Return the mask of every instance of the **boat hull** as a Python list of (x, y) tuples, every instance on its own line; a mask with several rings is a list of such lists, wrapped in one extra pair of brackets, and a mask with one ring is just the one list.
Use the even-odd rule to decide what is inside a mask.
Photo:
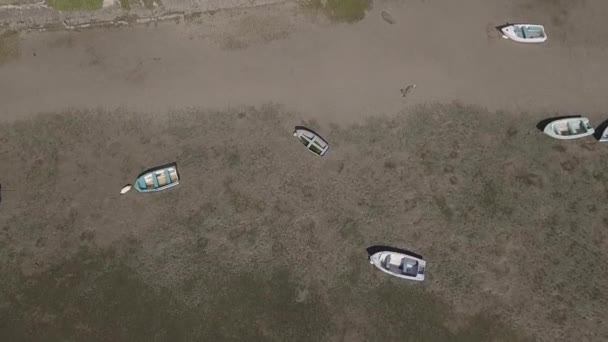
[[(380, 251), (370, 256), (370, 263), (380, 270), (385, 273), (399, 278), (417, 281), (423, 281), (425, 277), (426, 260), (401, 253), (388, 251)], [(400, 265), (402, 265), (404, 260), (403, 258), (407, 259), (408, 263), (416, 263), (416, 274), (405, 274)], [(387, 257), (390, 257), (390, 267), (387, 267)]]
[(133, 186), (138, 192), (146, 193), (162, 191), (179, 185), (180, 179), (175, 163), (171, 165), (157, 168), (147, 171), (139, 176), (136, 180)]
[[(301, 142), (305, 142), (306, 147), (308, 151), (316, 155), (321, 156), (325, 155), (329, 149), (329, 145), (326, 140), (322, 138), (319, 134), (307, 128), (301, 126), (297, 126), (293, 133), (294, 137), (298, 138)], [(317, 149), (316, 153), (313, 149)]]
[[(547, 36), (542, 25), (524, 24), (513, 24), (501, 28), (501, 32), (503, 33), (503, 37), (507, 38), (520, 43), (542, 43), (547, 40)], [(517, 34), (528, 29), (532, 29), (535, 36), (529, 37), (523, 37)]]
[(547, 135), (555, 139), (566, 140), (576, 139), (589, 136), (594, 134), (595, 130), (591, 127), (588, 119), (583, 117), (578, 117), (574, 118), (570, 118), (562, 119), (551, 122), (544, 128), (543, 132)]

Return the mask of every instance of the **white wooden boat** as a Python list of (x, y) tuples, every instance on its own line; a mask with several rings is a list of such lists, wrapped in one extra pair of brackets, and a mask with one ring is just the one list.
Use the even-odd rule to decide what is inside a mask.
[(574, 117), (572, 118), (559, 119), (549, 123), (544, 129), (544, 133), (554, 138), (563, 140), (580, 138), (594, 134), (594, 130), (591, 126), (588, 118), (582, 117)]
[(179, 175), (175, 164), (171, 164), (166, 166), (162, 166), (151, 170), (139, 176), (135, 182), (134, 186), (137, 191), (142, 192), (154, 192), (164, 190), (170, 188), (179, 184)]
[(423, 281), (425, 277), (425, 273), (426, 261), (412, 256), (401, 253), (389, 251), (380, 251), (370, 256), (370, 263), (374, 265), (382, 271), (389, 274), (400, 278), (418, 281)]
[(521, 43), (541, 43), (547, 41), (547, 36), (544, 29), (543, 25), (527, 24), (512, 24), (501, 28), (504, 37)]
[(324, 156), (327, 152), (329, 148), (329, 144), (321, 137), (313, 131), (304, 127), (298, 126), (295, 130), (293, 134), (296, 137), (304, 144), (309, 151), (320, 156)]

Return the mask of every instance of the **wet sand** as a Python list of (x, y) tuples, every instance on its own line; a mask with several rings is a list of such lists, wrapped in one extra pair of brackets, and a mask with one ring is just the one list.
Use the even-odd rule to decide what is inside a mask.
[[(606, 5), (598, 0), (578, 5), (563, 1), (512, 2), (468, 0), (457, 4), (449, 1), (413, 1), (403, 4), (377, 2), (361, 23), (354, 24), (321, 24), (299, 6), (289, 4), (244, 11), (228, 11), (205, 16), (194, 22), (133, 28), (62, 33), (29, 33), (21, 36), (21, 58), (0, 68), (0, 100), (3, 106), (2, 118), (19, 118), (25, 115), (75, 108), (101, 107), (111, 109), (122, 106), (144, 112), (165, 113), (168, 109), (189, 107), (220, 108), (243, 105), (259, 105), (270, 101), (282, 104), (304, 116), (342, 122), (361, 119), (376, 113), (393, 114), (410, 104), (456, 101), (480, 105), (492, 110), (526, 111), (532, 114), (583, 112), (592, 116), (601, 115), (607, 104), (606, 94), (608, 31), (601, 20), (600, 13), (606, 13)], [(549, 38), (547, 44), (530, 46), (503, 40), (494, 26), (524, 20), (545, 23)], [(405, 102), (400, 95), (400, 89), (415, 82), (418, 86)], [(396, 21), (392, 26), (381, 19), (381, 10), (389, 11)]]

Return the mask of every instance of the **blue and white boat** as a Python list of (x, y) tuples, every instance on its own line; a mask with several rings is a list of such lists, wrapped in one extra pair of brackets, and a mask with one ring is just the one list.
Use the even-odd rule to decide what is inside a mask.
[(137, 191), (142, 192), (154, 192), (164, 190), (175, 186), (179, 184), (179, 176), (176, 164), (169, 164), (171, 165), (162, 166), (145, 172), (136, 179), (134, 186)]

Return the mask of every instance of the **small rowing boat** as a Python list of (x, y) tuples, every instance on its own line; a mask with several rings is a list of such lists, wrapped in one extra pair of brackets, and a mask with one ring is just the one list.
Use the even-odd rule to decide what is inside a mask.
[(166, 166), (162, 166), (145, 172), (136, 179), (134, 186), (137, 191), (142, 192), (154, 192), (164, 190), (175, 186), (179, 184), (179, 173), (178, 175), (176, 164), (171, 164)]

